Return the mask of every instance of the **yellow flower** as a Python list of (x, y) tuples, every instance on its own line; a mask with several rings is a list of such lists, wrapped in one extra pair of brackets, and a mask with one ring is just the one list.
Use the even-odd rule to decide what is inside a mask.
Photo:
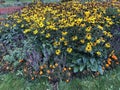
[(15, 27), (17, 25), (15, 24), (12, 26)]
[(66, 38), (62, 37), (58, 39), (60, 39), (60, 41), (64, 41), (65, 39)]
[(60, 42), (54, 42), (53, 45), (55, 46), (59, 46), (60, 44)]
[(86, 21), (90, 23), (95, 23), (96, 21), (96, 17), (95, 16), (91, 16), (88, 18), (86, 18)]
[(104, 26), (109, 27), (111, 26), (107, 24)]
[(86, 40), (82, 39), (79, 41), (83, 44), (86, 42), (84, 41)]
[(100, 39), (101, 42), (105, 42), (105, 40), (102, 36)]
[(102, 41), (104, 44), (105, 40), (104, 39), (100, 41)]
[(40, 33), (42, 34), (46, 32), (44, 31), (43, 29)]
[(108, 37), (112, 38), (113, 37), (111, 33), (109, 31), (107, 34)]
[(26, 29), (22, 32), (25, 34), (31, 31), (30, 29)]
[(87, 45), (85, 49), (86, 52), (91, 52), (92, 50), (92, 46), (91, 45)]
[(100, 25), (98, 25), (98, 29), (103, 30), (103, 27)]
[(87, 45), (93, 46), (93, 43), (92, 42), (88, 42)]
[(110, 48), (111, 47), (110, 43), (106, 43), (105, 46), (106, 48)]
[(3, 26), (8, 27), (9, 27), (9, 24), (6, 24)]
[(112, 19), (107, 16), (108, 17), (104, 17), (104, 19), (108, 22), (112, 20)]
[(96, 42), (96, 44), (100, 44), (101, 40), (99, 39), (97, 39)]
[(68, 41), (64, 41), (64, 45), (67, 46), (68, 45)]
[(74, 41), (78, 39), (78, 37), (77, 36), (73, 36), (72, 39)]
[(45, 25), (42, 23), (43, 22), (39, 23), (39, 27), (41, 27), (41, 28)]
[(91, 38), (91, 33), (87, 33), (86, 35), (86, 39), (91, 40), (92, 36)]
[(92, 28), (91, 26), (86, 28), (86, 32), (90, 32)]
[(18, 20), (17, 23), (21, 23), (22, 21), (23, 20)]
[(22, 24), (21, 27), (22, 29), (24, 26), (24, 24)]
[(58, 49), (55, 51), (56, 55), (60, 55), (61, 51), (62, 50)]
[(85, 23), (80, 25), (81, 27), (85, 27), (87, 25)]
[(99, 56), (102, 54), (100, 53), (102, 52), (98, 51), (95, 53)]
[(72, 48), (67, 48), (67, 52), (70, 53), (72, 52)]
[(50, 33), (47, 33), (45, 37), (48, 38), (51, 36)]
[(67, 35), (68, 32), (64, 31), (62, 33), (63, 36)]
[(86, 15), (84, 16), (89, 17), (90, 15), (90, 11), (87, 11), (83, 13)]
[(37, 34), (38, 32), (37, 28), (36, 30), (33, 31), (33, 34)]
[(115, 23), (111, 21), (107, 23), (110, 25), (113, 25)]
[(78, 18), (76, 23), (80, 24), (83, 20), (82, 18)]
[(106, 35), (107, 35), (107, 31), (103, 31), (103, 34)]

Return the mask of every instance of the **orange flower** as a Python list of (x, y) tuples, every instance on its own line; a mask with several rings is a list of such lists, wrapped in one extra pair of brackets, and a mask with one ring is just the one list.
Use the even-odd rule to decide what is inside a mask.
[(25, 72), (27, 72), (27, 69), (25, 68), (22, 70)]
[(49, 70), (47, 70), (47, 73), (50, 74), (52, 72)]
[(117, 60), (118, 60), (117, 56), (113, 54), (111, 57), (112, 59)]
[(102, 70), (105, 70), (105, 67), (103, 65)]
[(66, 80), (67, 84), (70, 80), (68, 79)]
[(31, 77), (31, 80), (34, 80), (34, 77)]
[(42, 75), (43, 74), (43, 70), (42, 72), (41, 70), (39, 74)]
[(45, 69), (47, 65), (45, 64), (43, 66)]
[(111, 61), (107, 61), (108, 64), (111, 65)]
[(41, 71), (44, 67), (42, 66), (40, 66)]
[(68, 70), (71, 70), (73, 68), (69, 67)]
[(54, 70), (56, 68), (54, 64), (52, 67)]
[(56, 68), (58, 65), (58, 63), (55, 63)]
[(63, 68), (64, 71), (68, 70), (66, 69), (68, 68)]
[(48, 67), (53, 68), (53, 66), (51, 65)]
[(25, 60), (20, 59), (22, 60), (19, 60), (19, 63), (21, 63)]
[(106, 64), (106, 67), (109, 67), (109, 64)]
[(107, 61), (110, 62), (112, 61), (111, 58), (108, 58)]
[(51, 80), (52, 79), (49, 75), (48, 79)]

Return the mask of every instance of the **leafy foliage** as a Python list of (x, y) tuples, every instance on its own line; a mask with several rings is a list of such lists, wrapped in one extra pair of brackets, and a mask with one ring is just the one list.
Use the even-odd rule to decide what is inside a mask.
[[(118, 57), (116, 56), (111, 44), (110, 40), (114, 40), (113, 39), (114, 32), (110, 29), (120, 25), (120, 8), (113, 2), (109, 3), (109, 2), (102, 3), (96, 2), (87, 2), (83, 4), (76, 2), (70, 1), (72, 2), (67, 2), (56, 4), (51, 3), (49, 4), (44, 4), (40, 2), (27, 6), (21, 11), (9, 16), (7, 20), (2, 23), (2, 28), (0, 34), (2, 35), (0, 41), (5, 46), (6, 50), (6, 54), (3, 59), (5, 62), (5, 69), (9, 70), (10, 67), (15, 68), (10, 70), (14, 70), (18, 72), (18, 75), (24, 75), (31, 78), (31, 80), (42, 77), (48, 77), (49, 80), (53, 82), (57, 82), (64, 79), (67, 83), (71, 79), (72, 75), (81, 73), (85, 71), (95, 73), (93, 72), (103, 74), (106, 69), (110, 69), (117, 64), (119, 64)], [(7, 67), (8, 64), (12, 66)]]

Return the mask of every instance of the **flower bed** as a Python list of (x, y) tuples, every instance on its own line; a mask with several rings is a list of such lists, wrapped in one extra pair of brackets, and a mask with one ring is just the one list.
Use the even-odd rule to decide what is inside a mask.
[(2, 61), (3, 62), (2, 66), (3, 66), (2, 70), (9, 72), (9, 71), (18, 73), (17, 75), (25, 76), (33, 80), (36, 78), (46, 77), (52, 82), (57, 82), (61, 80), (65, 80), (67, 82), (75, 76), (81, 77), (82, 76), (92, 74), (97, 75), (102, 74), (109, 69), (111, 69), (119, 65), (119, 59), (116, 54), (116, 51), (112, 47), (110, 40), (112, 40), (115, 32), (110, 28), (119, 27), (120, 23), (120, 7), (114, 2), (89, 2), (84, 4), (73, 2), (66, 2), (59, 4), (44, 4), (39, 2), (39, 3), (30, 5), (24, 8), (20, 13), (18, 12), (14, 14), (9, 16), (6, 22), (2, 23), (1, 36), (1, 41), (5, 50), (5, 54)]

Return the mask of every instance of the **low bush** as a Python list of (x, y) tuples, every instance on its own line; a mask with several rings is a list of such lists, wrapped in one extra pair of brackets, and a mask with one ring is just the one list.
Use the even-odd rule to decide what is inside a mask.
[(95, 73), (96, 74), (103, 74), (107, 69), (111, 69), (115, 67), (115, 66), (119, 64), (119, 58), (115, 55), (115, 51), (112, 46), (111, 41), (113, 38), (115, 32), (110, 28), (118, 27), (120, 24), (120, 7), (114, 2), (88, 2), (83, 4), (76, 2), (67, 2), (56, 4), (51, 3), (49, 4), (44, 4), (39, 2), (36, 4), (31, 4), (25, 7), (21, 11), (9, 16), (7, 20), (2, 23), (1, 36), (1, 42), (6, 50), (6, 54), (3, 57), (3, 70), (12, 71), (12, 72), (16, 71), (17, 75), (23, 75), (29, 77), (33, 80), (36, 78), (44, 77), (48, 77), (49, 80), (53, 82), (57, 82), (60, 80), (65, 80), (67, 83), (74, 75), (78, 76), (81, 74), (86, 74), (86, 72), (91, 74)]

